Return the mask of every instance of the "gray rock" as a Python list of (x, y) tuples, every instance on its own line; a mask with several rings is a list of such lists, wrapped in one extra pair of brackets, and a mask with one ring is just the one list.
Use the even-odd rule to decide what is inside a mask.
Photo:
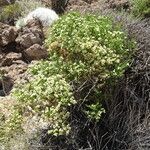
[(44, 37), (43, 30), (41, 26), (41, 22), (40, 24), (39, 20), (30, 20), (32, 21), (28, 23), (26, 27), (22, 28), (19, 32), (19, 34), (15, 41), (17, 42), (15, 43), (18, 43), (22, 49), (23, 50), (28, 48), (34, 44), (37, 44), (42, 45), (43, 43)]
[(0, 65), (1, 66), (9, 66), (13, 64), (13, 60), (14, 61), (22, 59), (22, 54), (21, 53), (17, 53), (11, 52), (12, 53), (8, 53), (2, 61)]
[(12, 42), (14, 42), (16, 38), (18, 33), (17, 34), (17, 29), (15, 27), (11, 26), (1, 23), (0, 24), (0, 46), (5, 46)]
[(14, 3), (16, 1), (14, 0), (0, 0), (0, 7), (3, 6), (9, 5)]
[(11, 90), (13, 85), (13, 80), (9, 77), (5, 77), (5, 76), (1, 78), (0, 81), (0, 88), (1, 86), (0, 91), (0, 96), (4, 96), (8, 94), (9, 94), (10, 90)]
[(26, 58), (26, 60), (30, 61), (34, 60), (38, 60), (47, 58), (48, 56), (48, 51), (44, 48), (38, 44), (35, 44), (29, 48), (23, 51), (25, 52), (23, 53), (25, 58)]

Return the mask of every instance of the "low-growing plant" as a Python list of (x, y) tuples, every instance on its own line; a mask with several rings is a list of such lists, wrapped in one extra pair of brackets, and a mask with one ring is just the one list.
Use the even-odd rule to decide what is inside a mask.
[[(32, 77), (28, 82), (19, 85), (14, 89), (13, 94), (18, 102), (23, 114), (30, 114), (39, 116), (50, 123), (50, 128), (49, 133), (56, 136), (69, 134), (71, 127), (69, 123), (70, 112), (69, 109), (71, 105), (77, 105), (84, 106), (82, 111), (86, 114), (88, 118), (98, 121), (105, 111), (102, 105), (103, 96), (100, 96), (104, 90), (103, 87), (107, 82), (108, 80), (115, 79), (123, 75), (124, 70), (128, 65), (132, 54), (131, 50), (133, 47), (133, 43), (129, 41), (125, 33), (120, 30), (120, 27), (116, 26), (110, 18), (92, 15), (83, 15), (74, 12), (62, 16), (49, 30), (47, 36), (46, 45), (49, 50), (49, 57), (47, 60), (43, 60), (35, 64), (29, 68), (29, 73)], [(80, 90), (81, 96), (79, 93)]]
[(87, 108), (85, 112), (88, 116), (90, 119), (96, 119), (94, 120), (99, 121), (100, 117), (101, 119), (101, 114), (104, 113), (105, 113), (105, 109), (103, 107), (102, 109), (102, 104), (98, 103), (89, 105), (86, 106)]
[(0, 144), (1, 142), (6, 143), (11, 139), (15, 133), (22, 131), (21, 124), (21, 123), (23, 120), (22, 114), (18, 111), (20, 109), (13, 109), (11, 114), (9, 118), (6, 119), (4, 115), (3, 116), (4, 119), (2, 121), (2, 117), (1, 119), (0, 122), (1, 120), (0, 129)]
[(150, 1), (148, 0), (133, 0), (133, 12), (135, 16), (140, 16), (141, 17), (145, 16), (149, 17), (150, 15)]
[[(23, 106), (26, 112), (30, 114), (36, 114), (51, 123), (52, 129), (52, 131), (55, 131), (54, 135), (59, 135), (64, 134), (69, 132), (69, 125), (66, 124), (68, 115), (69, 117), (69, 112), (67, 111), (67, 107), (71, 105), (76, 103), (72, 93), (72, 89), (70, 85), (66, 82), (64, 77), (62, 76), (64, 75), (57, 74), (45, 76), (44, 74), (39, 73), (39, 74), (33, 76), (34, 79), (28, 83), (27, 83), (22, 87), (22, 86), (17, 88), (14, 92), (14, 96), (17, 97), (21, 107)], [(44, 68), (46, 69), (44, 70), (48, 69), (50, 68)]]

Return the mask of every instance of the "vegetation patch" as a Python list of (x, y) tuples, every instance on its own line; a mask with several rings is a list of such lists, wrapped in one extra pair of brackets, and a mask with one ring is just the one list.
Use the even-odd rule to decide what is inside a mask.
[(133, 0), (133, 12), (135, 16), (137, 16), (144, 17), (142, 16), (146, 17), (150, 17), (150, 1), (148, 0)]
[(13, 4), (6, 6), (3, 7), (1, 11), (0, 17), (0, 21), (8, 23), (9, 22), (13, 22), (15, 21), (22, 16), (25, 16), (26, 15), (33, 10), (38, 7), (40, 7), (44, 6), (40, 1), (22, 0), (24, 1), (16, 0), (17, 1)]
[[(81, 107), (82, 112), (86, 115), (86, 119), (90, 119), (94, 122), (98, 122), (101, 118), (101, 114), (105, 112), (102, 103), (104, 99), (103, 93), (106, 89), (103, 88), (110, 83), (114, 83), (118, 78), (122, 76), (130, 61), (134, 44), (132, 41), (129, 41), (125, 33), (121, 30), (119, 26), (115, 25), (111, 19), (106, 17), (91, 15), (88, 14), (84, 15), (74, 12), (62, 16), (49, 30), (47, 34), (46, 46), (49, 50), (49, 59), (41, 61), (30, 67), (29, 72), (33, 78), (27, 82), (19, 85), (14, 89), (13, 94), (18, 102), (17, 107), (13, 108), (20, 114), (18, 119), (22, 121), (11, 123), (11, 127), (18, 125), (23, 122), (23, 118), (25, 117), (37, 115), (43, 118), (45, 121), (50, 123), (50, 128), (48, 133), (55, 136), (62, 135), (69, 135), (71, 130), (71, 125), (70, 123), (71, 119), (70, 115), (71, 107), (75, 105)], [(12, 118), (16, 118), (16, 115), (12, 115)], [(9, 122), (5, 123), (9, 125)]]

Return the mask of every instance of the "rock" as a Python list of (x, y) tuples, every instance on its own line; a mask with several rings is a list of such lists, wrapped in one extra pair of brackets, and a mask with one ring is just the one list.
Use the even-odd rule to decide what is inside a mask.
[(129, 0), (109, 0), (109, 4), (110, 8), (123, 9), (121, 8), (125, 9), (128, 9), (130, 7)]
[(15, 41), (16, 38), (18, 33), (17, 34), (17, 29), (15, 27), (11, 26), (1, 23), (0, 24), (0, 46), (5, 46), (10, 43)]
[(36, 19), (33, 19), (27, 22), (27, 23), (26, 27), (30, 28), (35, 27), (40, 29), (41, 31), (43, 27), (41, 21), (40, 20), (35, 18)]
[(13, 63), (12, 62), (11, 58), (6, 58), (5, 60), (4, 58), (0, 65), (1, 66), (9, 66)]
[(0, 46), (0, 62), (1, 60), (1, 55), (3, 55), (3, 50)]
[(13, 80), (9, 77), (4, 76), (4, 78), (3, 76), (0, 80), (0, 96), (4, 96), (8, 94), (9, 94), (9, 93), (11, 90), (13, 86)]
[(25, 47), (23, 48), (28, 48), (34, 44), (36, 43), (41, 44), (42, 43), (40, 38), (32, 33), (27, 33), (18, 38), (16, 40), (17, 44), (19, 42), (21, 46)]
[(1, 66), (9, 66), (13, 64), (13, 60), (14, 61), (22, 59), (22, 54), (21, 53), (17, 53), (11, 52), (12, 53), (8, 53), (2, 61), (0, 65)]
[(15, 60), (11, 66), (9, 66), (1, 67), (1, 70), (5, 76), (8, 76), (13, 79), (14, 83), (16, 80), (20, 80), (22, 77), (22, 76), (27, 69), (28, 68), (28, 64), (27, 64), (21, 60), (16, 60), (16, 62)]
[[(3, 75), (3, 76), (8, 77), (12, 80), (14, 85), (22, 79), (26, 80), (26, 76), (25, 76), (28, 65), (23, 59), (25, 57), (26, 61), (37, 60), (46, 58), (48, 55), (48, 51), (47, 53), (46, 49), (41, 46), (43, 43), (44, 38), (43, 29), (42, 25), (41, 25), (39, 20), (35, 19), (34, 19), (28, 23), (25, 27), (21, 29), (17, 29), (14, 27), (10, 26), (6, 24), (0, 23), (0, 73), (4, 74)], [(5, 81), (9, 81), (4, 83), (4, 79), (0, 81), (0, 95), (2, 96), (6, 96), (4, 95), (8, 94), (12, 87), (12, 83), (9, 79), (5, 79)], [(2, 85), (5, 84), (5, 87)]]
[(3, 45), (2, 36), (0, 33), (0, 47)]
[[(0, 65), (3, 60), (3, 58), (4, 58), (5, 54), (0, 50)], [(0, 66), (1, 66), (1, 65)]]
[(20, 65), (25, 65), (26, 67), (27, 63), (26, 63), (22, 60), (15, 60), (14, 59), (13, 64)]
[(38, 44), (35, 44), (29, 48), (23, 51), (25, 52), (23, 53), (26, 60), (30, 61), (34, 60), (38, 60), (47, 58), (48, 56), (48, 51), (44, 48)]
[(44, 36), (43, 31), (41, 26), (41, 22), (40, 24), (39, 20), (35, 19), (34, 20), (30, 20), (32, 21), (28, 23), (25, 27), (21, 29), (18, 36), (15, 41), (16, 41), (16, 43), (20, 45), (21, 49), (23, 50), (28, 48), (34, 44), (38, 44), (42, 45), (43, 44)]
[(0, 7), (3, 6), (9, 5), (14, 3), (16, 1), (14, 0), (0, 0)]

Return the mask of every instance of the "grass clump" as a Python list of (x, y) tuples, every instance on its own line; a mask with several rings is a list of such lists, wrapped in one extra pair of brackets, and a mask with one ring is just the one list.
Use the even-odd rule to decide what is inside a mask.
[(41, 2), (43, 1), (37, 0), (39, 1), (35, 0), (17, 0), (16, 3), (21, 7), (22, 11), (21, 12), (21, 16), (23, 16), (23, 17), (27, 15), (29, 13), (35, 9), (39, 7), (45, 7), (45, 5)]
[(30, 12), (39, 7), (40, 7), (44, 6), (41, 1), (29, 0), (16, 0), (15, 3), (7, 6), (4, 6), (1, 11), (0, 17), (0, 21), (8, 23), (12, 21), (13, 22), (14, 22), (21, 17), (24, 17), (25, 16)]
[(125, 69), (128, 65), (130, 61), (131, 51), (133, 47), (133, 43), (128, 40), (126, 34), (120, 30), (118, 26), (114, 25), (111, 19), (106, 17), (91, 15), (83, 15), (74, 12), (62, 16), (49, 30), (47, 34), (46, 46), (49, 48), (49, 58), (39, 62), (30, 67), (29, 72), (32, 76), (32, 80), (18, 86), (14, 89), (13, 94), (18, 102), (23, 116), (28, 114), (37, 115), (50, 123), (50, 128), (49, 133), (56, 136), (61, 135), (68, 135), (71, 128), (69, 121), (70, 119), (70, 110), (71, 106), (76, 105), (84, 106), (82, 111), (87, 115), (87, 119), (89, 118), (93, 120), (99, 121), (101, 114), (105, 111), (102, 105), (103, 96), (101, 96), (104, 90), (104, 87), (107, 81), (112, 81), (123, 75)]
[(22, 12), (21, 8), (18, 3), (15, 3), (4, 7), (2, 10), (2, 11), (0, 15), (0, 20), (3, 21), (16, 18), (20, 16), (21, 10)]
[(146, 17), (150, 17), (150, 1), (148, 0), (133, 0), (133, 12), (135, 16)]

